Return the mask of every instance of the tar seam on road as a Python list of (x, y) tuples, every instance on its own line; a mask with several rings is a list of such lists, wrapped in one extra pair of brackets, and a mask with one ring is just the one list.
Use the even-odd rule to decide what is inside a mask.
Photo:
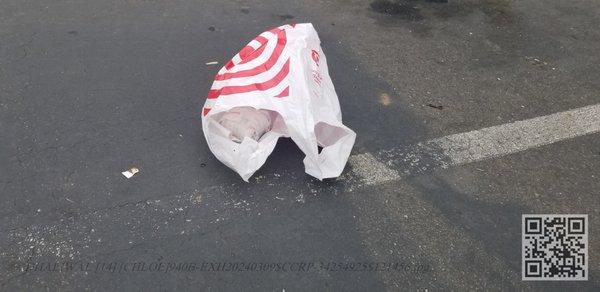
[(553, 114), (457, 134), (450, 135), (402, 148), (396, 148), (380, 151), (376, 154), (366, 153), (350, 156), (349, 161), (354, 175), (358, 177), (358, 183), (362, 185), (372, 185), (398, 179), (407, 175), (414, 175), (424, 172), (456, 165), (460, 165), (485, 160), (518, 152), (593, 133), (600, 132), (600, 104), (596, 104)]

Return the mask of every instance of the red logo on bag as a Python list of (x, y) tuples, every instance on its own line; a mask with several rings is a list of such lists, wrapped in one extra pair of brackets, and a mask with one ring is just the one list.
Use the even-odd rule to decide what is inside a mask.
[(315, 62), (318, 67), (319, 64), (319, 57), (320, 59), (318, 52), (316, 50), (312, 50), (311, 55), (312, 58)]

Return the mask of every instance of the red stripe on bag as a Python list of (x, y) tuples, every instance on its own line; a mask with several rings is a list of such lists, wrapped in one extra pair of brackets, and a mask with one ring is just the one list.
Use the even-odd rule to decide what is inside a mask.
[(238, 64), (244, 64), (249, 62), (255, 59), (262, 54), (267, 45), (268, 39), (262, 36), (259, 36), (254, 39), (261, 44), (260, 45), (259, 47), (255, 49), (251, 47), (251, 51), (250, 51), (243, 55), (241, 51), (240, 54), (241, 62)]
[(229, 70), (234, 67), (234, 65), (233, 60), (229, 60), (225, 65), (224, 67), (228, 70)]
[(211, 109), (212, 108), (208, 108), (204, 107), (203, 110), (203, 116), (206, 116), (209, 112)]
[[(287, 42), (286, 34), (284, 30), (280, 30), (278, 34), (277, 44), (273, 52), (269, 58), (266, 62), (254, 68), (231, 73), (227, 73), (219, 74), (215, 76), (215, 80), (225, 80), (234, 78), (247, 77), (254, 76), (267, 71), (271, 69), (277, 62), (282, 53)], [(229, 61), (225, 66), (227, 70), (229, 70), (234, 67), (232, 61)]]
[(287, 76), (289, 72), (289, 68), (290, 60), (288, 59), (280, 71), (271, 79), (265, 82), (261, 83), (256, 83), (247, 85), (239, 86), (229, 86), (216, 90), (210, 90), (207, 99), (215, 99), (221, 95), (225, 95), (241, 93), (249, 92), (254, 91), (263, 91), (272, 88), (278, 84)]
[(276, 97), (280, 98), (289, 96), (289, 86), (285, 88), (282, 92), (275, 96)]

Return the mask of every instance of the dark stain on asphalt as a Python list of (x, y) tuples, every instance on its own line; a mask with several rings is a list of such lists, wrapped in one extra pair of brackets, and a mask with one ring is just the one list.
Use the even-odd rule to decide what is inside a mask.
[(420, 13), (419, 9), (410, 5), (410, 2), (404, 3), (400, 3), (394, 2), (387, 0), (376, 0), (370, 3), (371, 10), (378, 13), (396, 17), (402, 19), (412, 21), (419, 21), (423, 19), (423, 17)]
[(239, 10), (244, 14), (249, 14), (250, 10), (247, 8), (243, 8)]
[[(377, 14), (372, 16), (378, 20), (377, 24), (384, 26), (395, 26), (408, 25), (417, 32), (427, 32), (429, 28), (427, 20), (433, 19), (446, 20), (453, 18), (460, 18), (465, 17), (477, 11), (480, 11), (487, 16), (487, 20), (490, 24), (498, 26), (509, 26), (514, 24), (516, 17), (511, 8), (511, 0), (484, 0), (473, 2), (454, 2), (448, 3), (448, 0), (375, 0), (370, 3), (369, 9)], [(416, 24), (426, 27), (419, 28), (414, 26)]]
[(295, 16), (293, 15), (287, 14), (283, 14), (281, 15), (275, 15), (279, 18), (283, 20), (287, 20), (295, 18)]
[(210, 31), (215, 31), (215, 27), (213, 26), (209, 26), (208, 29)]
[(71, 30), (66, 32), (70, 35), (76, 36), (77, 34), (78, 36), (78, 31), (74, 30)]

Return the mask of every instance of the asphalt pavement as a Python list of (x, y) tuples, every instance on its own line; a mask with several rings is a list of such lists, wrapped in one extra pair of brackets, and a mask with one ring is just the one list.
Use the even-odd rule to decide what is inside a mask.
[[(600, 102), (600, 2), (591, 0), (561, 1), (468, 0), (464, 1), (323, 1), (173, 1), (151, 0), (91, 1), (4, 1), (0, 3), (0, 200), (0, 290), (99, 290), (324, 291), (472, 290), (598, 290), (600, 231), (600, 138), (597, 106)], [(312, 22), (318, 32), (341, 105), (344, 123), (358, 134), (349, 164), (341, 178), (319, 181), (304, 173), (302, 154), (291, 140), (282, 138), (264, 166), (246, 183), (210, 153), (202, 133), (200, 111), (217, 70), (251, 39), (267, 29), (288, 23)], [(589, 214), (589, 279), (585, 281), (521, 281), (521, 215), (532, 214)], [(136, 166), (141, 171), (128, 180), (120, 172)], [(422, 150), (423, 143), (435, 143), (437, 148)], [(502, 130), (502, 137), (494, 136), (489, 129)]]

